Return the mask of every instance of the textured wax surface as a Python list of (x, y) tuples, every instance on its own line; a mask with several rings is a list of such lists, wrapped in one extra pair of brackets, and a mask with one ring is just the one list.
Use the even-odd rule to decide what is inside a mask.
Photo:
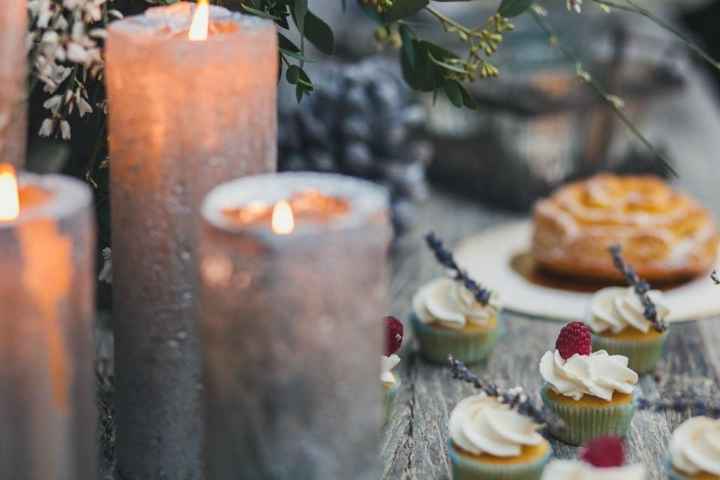
[[(236, 30), (211, 36), (208, 42), (189, 42), (184, 35), (165, 36), (162, 25), (132, 18), (111, 24), (106, 50), (110, 124), (115, 350), (117, 383), (116, 394), (118, 426), (117, 451), (119, 472), (125, 480), (195, 480), (201, 477), (200, 458), (201, 439), (200, 378), (198, 343), (194, 329), (193, 290), (196, 214), (202, 198), (210, 189), (221, 182), (244, 175), (274, 171), (276, 163), (276, 100), (277, 60), (275, 28), (270, 22), (250, 21), (235, 20)], [(137, 34), (145, 24), (146, 35)]]
[(374, 480), (380, 477), (378, 450), (382, 415), (382, 389), (379, 377), (384, 328), (382, 318), (388, 313), (387, 248), (391, 233), (384, 205), (375, 215), (366, 216), (363, 223), (347, 229), (283, 236), (270, 236), (255, 232), (230, 232), (206, 224), (201, 242), (201, 321), (206, 386), (208, 478), (327, 479), (352, 478), (362, 480)]
[(0, 153), (0, 163), (7, 162), (19, 167), (25, 164), (26, 124), (27, 120), (26, 108), (27, 86), (25, 81), (26, 71), (26, 59), (25, 38), (27, 30), (26, 0), (3, 0), (0, 10), (0, 86)]
[(96, 480), (97, 459), (94, 354), (94, 223), (87, 187), (73, 180), (83, 191), (79, 198), (68, 199), (77, 192), (57, 191), (48, 202), (65, 203), (67, 207), (43, 209), (63, 212), (59, 215), (36, 215), (18, 222), (0, 224), (0, 295), (0, 462), (2, 479), (45, 480)]

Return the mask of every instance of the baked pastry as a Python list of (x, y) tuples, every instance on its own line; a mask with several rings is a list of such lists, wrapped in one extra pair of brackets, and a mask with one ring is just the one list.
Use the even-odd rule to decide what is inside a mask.
[(709, 271), (714, 266), (718, 252), (718, 236), (716, 226), (709, 212), (693, 199), (672, 189), (661, 179), (651, 176), (619, 176), (605, 174), (563, 186), (551, 196), (537, 203), (534, 212), (534, 231), (532, 241), (532, 256), (541, 268), (554, 273), (604, 281), (622, 281), (622, 274), (616, 269), (607, 253), (609, 246), (616, 245), (622, 247), (626, 260), (633, 265), (640, 276), (651, 282), (669, 282), (686, 280)]
[(449, 422), (449, 452), (454, 480), (539, 480), (544, 467), (552, 456), (552, 447), (537, 431), (539, 427), (533, 420), (494, 398), (483, 393), (463, 399), (452, 411)]
[(500, 335), (502, 318), (499, 314), (501, 307), (497, 294), (493, 293), (486, 304), (480, 303), (472, 293), (462, 284), (454, 279), (442, 277), (430, 282), (420, 288), (413, 298), (413, 312), (411, 322), (419, 342), (421, 355), (429, 362), (443, 365), (447, 363), (449, 355), (467, 364), (476, 364), (486, 358), (492, 351)]
[(635, 387), (639, 379), (638, 374), (628, 367), (628, 357), (610, 355), (602, 350), (592, 353), (590, 329), (582, 322), (573, 322), (562, 328), (557, 340), (555, 350), (546, 352), (540, 362), (540, 372), (545, 382), (540, 394), (546, 407), (564, 421), (564, 428), (550, 432), (557, 438), (570, 445), (580, 445), (595, 438), (608, 435), (624, 437), (628, 430), (637, 405)]

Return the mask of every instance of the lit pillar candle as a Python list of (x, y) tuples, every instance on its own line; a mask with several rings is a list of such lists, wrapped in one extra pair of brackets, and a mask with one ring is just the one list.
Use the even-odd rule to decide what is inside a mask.
[(7, 163), (0, 166), (0, 329), (0, 472), (3, 479), (45, 480), (96, 480), (96, 419), (94, 345), (93, 339), (94, 317), (94, 227), (89, 189), (79, 181), (61, 176), (21, 176), (19, 192), (14, 171)]
[(276, 170), (276, 117), (277, 43), (275, 25), (266, 20), (231, 13), (225, 9), (182, 3), (167, 7), (150, 8), (145, 14), (113, 23), (109, 28), (106, 50), (110, 129), (113, 270), (118, 470), (125, 480), (161, 478), (191, 480), (200, 478), (201, 430), (199, 354), (193, 310), (197, 215), (203, 196), (216, 184), (244, 175)]
[(207, 411), (207, 470), (209, 479), (253, 478), (274, 479), (378, 479), (380, 475), (378, 468), (382, 404), (378, 360), (382, 353), (382, 317), (388, 312), (386, 257), (391, 236), (384, 192), (373, 184), (342, 176), (315, 174), (281, 174), (245, 178), (219, 186), (207, 196), (202, 213), (204, 221), (200, 249), (201, 316)]
[(0, 162), (6, 162), (16, 166), (24, 165), (26, 135), (26, 99), (27, 95), (26, 76), (26, 64), (27, 52), (25, 47), (27, 31), (27, 2), (23, 0), (4, 0), (0, 9), (0, 86), (0, 153)]

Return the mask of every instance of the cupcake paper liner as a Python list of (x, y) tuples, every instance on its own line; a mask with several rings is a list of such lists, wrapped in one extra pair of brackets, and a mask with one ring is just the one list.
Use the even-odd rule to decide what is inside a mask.
[(552, 449), (549, 448), (545, 456), (531, 463), (507, 465), (508, 464), (490, 464), (461, 455), (454, 447), (451, 441), (449, 444), (449, 454), (452, 466), (452, 480), (540, 480), (544, 468), (552, 456)]
[(551, 432), (556, 438), (568, 444), (577, 446), (581, 445), (594, 438), (610, 435), (624, 437), (629, 429), (636, 407), (636, 395), (630, 403), (621, 405), (610, 403), (606, 406), (599, 407), (582, 404), (562, 403), (554, 401), (548, 394), (550, 386), (546, 384), (542, 389), (541, 394), (545, 406), (553, 412), (565, 422), (565, 428), (561, 431), (555, 431)]
[(671, 458), (668, 458), (665, 463), (665, 465), (668, 477), (668, 480), (692, 480), (694, 476), (689, 476), (682, 473), (673, 468), (672, 462)]
[(609, 353), (615, 355), (622, 355), (629, 358), (629, 367), (633, 370), (640, 374), (652, 372), (655, 368), (662, 354), (663, 348), (667, 338), (668, 331), (659, 336), (651, 339), (636, 341), (638, 340), (621, 340), (610, 338), (600, 335), (593, 335), (592, 342), (593, 346), (593, 350), (605, 350)]
[(383, 425), (387, 423), (390, 417), (394, 404), (394, 402), (398, 394), (400, 387), (400, 383), (399, 381), (392, 387), (387, 389), (383, 387), (383, 396), (384, 410)]
[(493, 350), (502, 330), (502, 316), (498, 314), (496, 327), (488, 332), (474, 333), (467, 333), (436, 328), (421, 322), (414, 313), (411, 317), (411, 322), (420, 346), (420, 352), (424, 359), (430, 362), (438, 364), (447, 364), (449, 354), (468, 365), (479, 363), (487, 357)]

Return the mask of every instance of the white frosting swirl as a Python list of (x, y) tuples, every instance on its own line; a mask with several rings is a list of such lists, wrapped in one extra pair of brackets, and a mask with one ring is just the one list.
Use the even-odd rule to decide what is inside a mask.
[(590, 355), (582, 355), (576, 354), (566, 360), (562, 358), (560, 351), (546, 351), (540, 362), (540, 372), (543, 378), (556, 393), (579, 400), (585, 395), (591, 395), (611, 402), (614, 391), (626, 394), (631, 394), (639, 379), (638, 374), (628, 367), (628, 358), (620, 355), (610, 355), (604, 350), (594, 352)]
[(400, 362), (400, 358), (397, 354), (393, 354), (389, 356), (382, 356), (381, 361), (381, 380), (384, 384), (392, 386), (396, 384), (397, 380), (395, 376), (392, 371)]
[(644, 480), (646, 474), (644, 466), (640, 464), (617, 467), (609, 467), (601, 468), (576, 460), (555, 460), (548, 464), (543, 473), (542, 480)]
[[(609, 287), (600, 290), (593, 295), (587, 315), (586, 322), (594, 332), (599, 333), (609, 330), (613, 333), (618, 333), (629, 327), (634, 328), (646, 334), (652, 327), (652, 323), (644, 316), (644, 308), (638, 296), (632, 287)], [(659, 319), (663, 320), (669, 315), (669, 310), (665, 304), (662, 292), (653, 289), (647, 294), (656, 306)]]
[(460, 330), (469, 324), (481, 326), (486, 326), (497, 313), (500, 307), (497, 296), (493, 293), (488, 304), (484, 305), (477, 301), (472, 293), (457, 281), (449, 278), (439, 278), (423, 286), (415, 295), (413, 299), (414, 312), (422, 322), (427, 324), (436, 323), (449, 328)]
[(537, 433), (538, 426), (528, 417), (524, 416), (500, 402), (495, 398), (480, 394), (463, 399), (455, 408), (450, 415), (449, 426), (450, 436), (453, 443), (464, 451), (478, 455), (487, 454), (499, 457), (514, 457), (520, 455), (524, 446), (530, 446), (539, 445), (543, 440), (542, 436)]
[(696, 417), (688, 420), (675, 430), (670, 445), (670, 451), (673, 467), (680, 472), (690, 475), (695, 475), (702, 472), (720, 477), (720, 420), (713, 419), (706, 417)]

